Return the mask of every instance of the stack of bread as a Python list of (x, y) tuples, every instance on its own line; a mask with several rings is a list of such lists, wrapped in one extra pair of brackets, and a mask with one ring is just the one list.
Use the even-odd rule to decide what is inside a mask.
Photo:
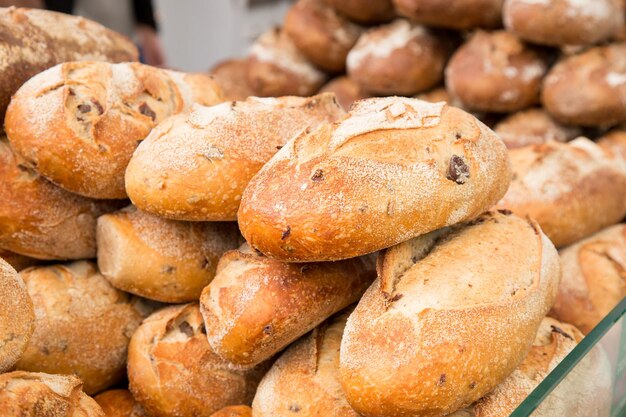
[[(626, 121), (626, 46), (617, 40), (623, 35), (624, 9), (620, 1), (524, 0), (299, 0), (288, 13), (284, 28), (267, 32), (253, 46), (249, 58), (221, 63), (212, 76), (169, 71), (140, 64), (130, 41), (87, 20), (44, 11), (0, 8), (0, 56), (0, 112), (6, 136), (0, 139), (0, 259), (0, 408), (3, 416), (236, 417), (445, 417), (507, 417), (626, 294), (626, 226), (619, 224), (626, 214), (626, 132), (618, 127)], [(611, 369), (603, 349), (596, 347), (563, 383), (568, 395), (545, 400), (535, 415), (609, 417), (612, 386)], [(330, 74), (339, 76), (323, 87)]]

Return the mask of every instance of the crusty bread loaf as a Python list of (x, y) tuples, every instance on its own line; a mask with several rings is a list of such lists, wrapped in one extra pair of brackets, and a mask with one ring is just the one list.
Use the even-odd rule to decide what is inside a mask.
[(260, 382), (253, 403), (253, 417), (269, 417), (297, 415), (303, 417), (359, 417), (347, 402), (339, 380), (339, 351), (344, 328), (349, 315), (352, 309), (348, 309), (327, 321), (293, 344), (280, 357)]
[(39, 259), (69, 259), (92, 258), (96, 253), (96, 220), (98, 216), (121, 207), (120, 203), (112, 201), (97, 201), (78, 196), (59, 188), (43, 178), (32, 169), (18, 156), (14, 153), (5, 137), (0, 137), (0, 213), (0, 248)]
[(87, 261), (78, 261), (69, 264), (37, 267), (26, 269), (21, 273), (37, 313), (34, 332), (26, 350), (17, 364), (17, 369), (29, 371), (77, 375), (84, 383), (84, 391), (89, 394), (97, 393), (124, 378), (127, 348), (131, 336), (143, 318), (140, 312), (132, 303), (128, 295), (112, 287), (98, 271), (95, 264)]
[(289, 261), (315, 261), (345, 259), (376, 251), (430, 231), (476, 217), (496, 202), (506, 192), (510, 179), (510, 168), (505, 146), (495, 134), (471, 115), (443, 103), (431, 103), (409, 98), (389, 97), (358, 101), (343, 121), (297, 136), (278, 152), (250, 182), (243, 195), (238, 217), (240, 228), (248, 243), (268, 256)]
[(212, 105), (221, 101), (221, 91), (215, 81), (207, 74), (187, 74), (160, 69), (137, 63), (110, 64), (103, 62), (70, 62), (56, 66), (37, 75), (25, 83), (13, 97), (6, 113), (5, 130), (14, 150), (44, 176), (65, 189), (92, 198), (126, 198), (124, 187), (124, 172), (133, 151), (157, 123), (169, 116), (186, 110), (194, 103)]
[(348, 76), (338, 76), (327, 83), (320, 89), (320, 93), (328, 92), (329, 93), (334, 93), (338, 102), (347, 112), (354, 102), (363, 99), (371, 97), (371, 94), (367, 93), (358, 83)]
[(220, 62), (211, 68), (210, 72), (213, 76), (221, 88), (223, 93), (224, 99), (230, 101), (241, 101), (255, 94), (248, 82), (248, 59), (229, 59)]
[(207, 417), (225, 406), (250, 403), (258, 383), (267, 367), (263, 365), (248, 371), (234, 370), (212, 351), (206, 339), (205, 328), (197, 303), (167, 307), (158, 311), (146, 319), (134, 334), (129, 347), (128, 362), (128, 374), (131, 391), (136, 399), (152, 417), (188, 416)]
[(395, 14), (391, 0), (324, 0), (341, 14), (356, 22), (367, 24), (371, 24), (385, 22), (392, 19)]
[(582, 137), (566, 144), (555, 142), (512, 149), (509, 153), (514, 173), (511, 185), (503, 199), (498, 203), (498, 207), (509, 209), (522, 216), (529, 216), (537, 220), (543, 230), (558, 248), (575, 242), (603, 228), (616, 223), (626, 215), (626, 172), (621, 165), (607, 155), (599, 146), (587, 139)]
[(487, 28), (496, 28), (501, 26), (501, 11), (504, 0), (393, 0), (394, 5), (398, 13), (418, 22), (428, 25), (461, 30), (470, 29), (478, 27)]
[(245, 405), (238, 405), (236, 406), (228, 406), (221, 409), (210, 416), (212, 417), (252, 417), (252, 410), (249, 406)]
[(551, 141), (566, 142), (579, 136), (583, 133), (580, 128), (573, 126), (564, 126), (555, 121), (544, 109), (534, 108), (513, 113), (496, 124), (494, 130), (509, 149), (530, 145), (542, 144)]
[(92, 60), (118, 62), (134, 61), (138, 60), (138, 52), (131, 40), (93, 21), (84, 18), (43, 10), (11, 8), (1, 8), (0, 13), (0, 30), (4, 35), (0, 41), (0, 59), (3, 63), (0, 72), (0, 125), (4, 119), (4, 114), (12, 95), (27, 80), (38, 73), (57, 64), (68, 61)]
[(101, 393), (94, 397), (95, 400), (102, 409), (107, 417), (149, 417), (143, 408), (137, 403), (128, 390), (124, 389), (113, 389)]
[(378, 259), (378, 278), (365, 294), (348, 320), (341, 345), (340, 366), (341, 382), (348, 401), (358, 413), (369, 416), (410, 416), (433, 417), (443, 416), (469, 405), (491, 391), (519, 365), (529, 350), (538, 328), (555, 299), (560, 273), (559, 259), (555, 248), (533, 220), (524, 220), (507, 212), (490, 211), (469, 223), (439, 230), (400, 244), (382, 253)]
[(206, 221), (220, 221), (235, 220), (242, 193), (250, 180), (272, 156), (296, 134), (325, 122), (331, 122), (341, 117), (344, 113), (331, 93), (308, 98), (288, 97), (259, 99), (254, 97), (242, 102), (223, 103), (212, 107), (195, 106), (190, 113), (173, 117), (160, 124), (137, 149), (130, 162), (126, 174), (126, 189), (132, 201), (139, 209), (165, 217), (181, 220)]
[(35, 320), (33, 305), (23, 281), (15, 270), (0, 257), (0, 373), (4, 372), (13, 367), (24, 352), (34, 330)]
[(34, 266), (42, 262), (40, 260), (22, 255), (0, 248), (0, 257), (4, 260), (10, 265), (18, 272), (22, 270), (31, 266)]
[(334, 313), (357, 301), (371, 283), (375, 275), (372, 260), (358, 258), (332, 263), (288, 264), (264, 257), (245, 244), (240, 250), (227, 252), (220, 261), (215, 279), (203, 292), (200, 300), (202, 314), (207, 325), (207, 336), (212, 349), (224, 359), (241, 366), (254, 365), (268, 359), (298, 338), (312, 329)]
[(120, 211), (99, 217), (97, 227), (98, 265), (101, 272), (114, 287), (147, 298), (164, 302), (177, 303), (197, 300), (202, 290), (214, 278), (218, 261), (224, 252), (237, 247), (240, 237), (236, 223), (192, 223), (169, 220), (137, 210), (133, 205)]

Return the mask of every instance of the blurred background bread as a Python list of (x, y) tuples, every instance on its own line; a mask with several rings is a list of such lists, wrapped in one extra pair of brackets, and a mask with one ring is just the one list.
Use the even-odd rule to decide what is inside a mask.
[(102, 409), (107, 417), (149, 417), (145, 411), (134, 399), (129, 391), (125, 389), (112, 389), (100, 393), (94, 397), (94, 399)]

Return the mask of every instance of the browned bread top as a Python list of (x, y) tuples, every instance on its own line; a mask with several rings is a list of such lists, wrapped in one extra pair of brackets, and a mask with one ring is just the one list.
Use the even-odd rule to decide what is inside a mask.
[(543, 109), (535, 108), (531, 108), (510, 115), (496, 124), (494, 130), (504, 142), (509, 149), (535, 144), (539, 144), (551, 141), (566, 142), (580, 136), (582, 132), (580, 128), (573, 126), (565, 126), (558, 123)]
[(112, 389), (99, 394), (94, 397), (95, 401), (99, 404), (107, 417), (149, 417), (145, 411), (134, 399), (131, 393), (125, 389)]
[(501, 11), (504, 0), (393, 0), (393, 3), (398, 13), (419, 22), (429, 25), (455, 29), (471, 29), (476, 27), (491, 28), (496, 28), (501, 26)]
[(221, 409), (210, 416), (212, 417), (252, 417), (252, 410), (249, 406), (245, 405), (237, 405), (235, 406), (228, 406)]

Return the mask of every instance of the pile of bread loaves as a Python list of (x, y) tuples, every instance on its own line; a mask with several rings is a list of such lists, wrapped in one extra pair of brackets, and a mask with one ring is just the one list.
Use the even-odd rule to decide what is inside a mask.
[[(267, 32), (253, 45), (249, 58), (222, 63), (211, 76), (155, 68), (137, 63), (137, 50), (127, 39), (88, 20), (45, 11), (12, 8), (0, 10), (0, 114), (5, 134), (0, 140), (0, 392), (1, 416), (142, 417), (507, 417), (626, 294), (626, 192), (626, 118), (626, 52), (623, 3), (616, 0), (298, 0), (287, 15), (284, 29)], [(606, 353), (598, 346), (563, 383), (567, 394), (548, 397), (535, 416), (608, 417), (613, 380)], [(335, 79), (316, 95), (328, 74), (348, 73)]]

